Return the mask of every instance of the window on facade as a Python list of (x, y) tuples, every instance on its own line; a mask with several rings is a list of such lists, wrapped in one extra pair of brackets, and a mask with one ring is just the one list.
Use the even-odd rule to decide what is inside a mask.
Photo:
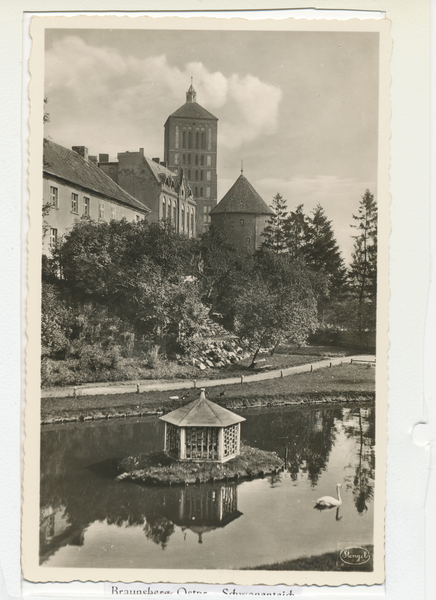
[(198, 181), (199, 177), (199, 173), (197, 169), (195, 172), (195, 180)]
[(162, 218), (165, 219), (166, 217), (166, 200), (167, 199), (163, 198), (162, 205)]
[(206, 197), (209, 198), (210, 198), (210, 187), (206, 187)]
[(88, 197), (84, 197), (83, 200), (83, 215), (85, 216), (89, 216), (90, 214), (90, 200)]
[(186, 131), (184, 128), (182, 135), (182, 144), (183, 148), (186, 148)]
[(204, 149), (206, 148), (206, 139), (205, 132), (206, 131), (202, 130), (201, 135), (201, 148)]
[(198, 189), (199, 188), (195, 187), (195, 197), (198, 197)]
[(207, 157), (207, 166), (211, 166), (211, 157), (209, 154)]
[(135, 218), (136, 222), (140, 222), (141, 218), (141, 216), (137, 214), (136, 213)]
[(194, 215), (192, 210), (191, 215), (191, 231), (193, 235), (194, 233)]
[(191, 149), (192, 147), (192, 132), (190, 129), (188, 132), (188, 148)]
[(115, 220), (116, 216), (116, 211), (114, 206), (111, 206), (111, 220)]
[(177, 214), (176, 211), (176, 207), (174, 203), (173, 206), (173, 220), (175, 225), (176, 223), (176, 218)]
[(50, 228), (50, 247), (52, 248), (56, 246), (57, 242), (57, 236), (58, 230), (54, 228)]
[(211, 181), (211, 172), (209, 171), (206, 172), (206, 177), (207, 181)]
[(188, 154), (188, 162), (187, 160), (189, 166), (191, 163), (191, 156), (192, 155)]
[(204, 166), (204, 155), (201, 155), (200, 160), (201, 167), (202, 166)]
[(208, 146), (208, 150), (211, 151), (212, 149), (212, 129), (210, 128), (208, 128), (208, 143), (207, 141)]
[(187, 155), (183, 154), (182, 159), (182, 163), (185, 164), (186, 164), (186, 156)]
[(177, 166), (179, 163), (179, 154), (177, 153), (175, 153), (174, 161)]
[(188, 180), (191, 180), (191, 172), (192, 171), (188, 170)]
[(185, 228), (185, 213), (184, 206), (182, 206), (181, 215), (181, 228), (183, 232)]
[(77, 214), (78, 212), (78, 194), (74, 193), (72, 193), (71, 196), (71, 210), (72, 212)]
[(57, 187), (51, 186), (50, 187), (50, 204), (55, 208), (59, 208), (58, 189)]
[(175, 147), (176, 149), (179, 148), (179, 127), (180, 126), (176, 125), (175, 130)]
[(195, 165), (198, 165), (198, 155), (195, 155)]
[(250, 246), (250, 237), (247, 237), (246, 240), (246, 245), (249, 246)]
[(104, 219), (105, 215), (105, 207), (104, 202), (99, 202), (99, 217), (100, 219)]
[(201, 169), (200, 174), (200, 180), (203, 181), (203, 172)]
[(203, 197), (203, 187), (200, 187), (200, 197)]
[(203, 222), (206, 223), (208, 222), (208, 217), (207, 215), (203, 215)]
[(200, 145), (200, 135), (198, 129), (196, 132), (196, 143), (195, 145), (196, 149), (199, 149)]
[(206, 205), (203, 206), (203, 211), (204, 213), (208, 213), (209, 207)]

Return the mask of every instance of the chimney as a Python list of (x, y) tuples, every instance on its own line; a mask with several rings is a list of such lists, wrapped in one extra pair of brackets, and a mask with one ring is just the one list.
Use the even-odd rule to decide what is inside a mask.
[(88, 148), (87, 148), (84, 146), (76, 146), (72, 147), (72, 150), (78, 154), (83, 158), (86, 160), (88, 160)]
[(156, 164), (160, 164), (160, 160), (159, 157), (155, 157), (151, 159), (153, 160), (151, 161), (158, 163)]
[(165, 161), (160, 161), (160, 165), (166, 168), (167, 166), (167, 162)]
[(98, 162), (102, 163), (106, 163), (109, 162), (109, 155), (107, 154), (99, 154)]
[(144, 148), (140, 148), (139, 151), (142, 156), (144, 156)]
[(91, 155), (87, 158), (89, 158), (89, 162), (90, 161), (97, 166), (98, 166), (98, 160), (97, 156), (93, 155), (91, 157)]

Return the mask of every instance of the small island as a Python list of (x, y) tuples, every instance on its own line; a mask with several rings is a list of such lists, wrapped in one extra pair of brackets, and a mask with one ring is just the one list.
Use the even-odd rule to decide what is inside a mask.
[(241, 444), (239, 455), (224, 463), (208, 461), (203, 462), (179, 460), (164, 452), (146, 453), (133, 457), (124, 458), (118, 465), (120, 474), (117, 478), (118, 481), (127, 480), (138, 483), (156, 485), (186, 485), (234, 479), (236, 480), (248, 478), (250, 479), (264, 476), (271, 473), (276, 473), (284, 467), (284, 462), (276, 453), (264, 451)]
[(159, 418), (165, 423), (164, 442), (164, 452), (142, 454), (136, 457), (127, 457), (119, 463), (120, 474), (118, 480), (128, 479), (138, 482), (164, 485), (201, 483), (232, 479), (259, 477), (269, 473), (276, 472), (283, 467), (284, 463), (276, 454), (245, 446), (240, 443), (240, 426), (244, 418), (207, 399), (202, 387), (200, 397)]

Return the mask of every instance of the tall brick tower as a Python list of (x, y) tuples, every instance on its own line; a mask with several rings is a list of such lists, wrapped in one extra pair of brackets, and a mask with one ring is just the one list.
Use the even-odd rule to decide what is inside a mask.
[(164, 159), (168, 168), (176, 172), (182, 166), (188, 179), (197, 204), (197, 220), (196, 227), (197, 235), (208, 229), (211, 219), (209, 215), (211, 209), (217, 205), (217, 131), (218, 119), (196, 102), (196, 92), (191, 81), (191, 85), (186, 94), (186, 103), (169, 116), (164, 126), (165, 130), (164, 147)]

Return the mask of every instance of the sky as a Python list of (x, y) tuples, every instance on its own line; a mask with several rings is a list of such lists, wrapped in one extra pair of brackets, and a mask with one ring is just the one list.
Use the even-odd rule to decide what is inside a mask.
[(192, 76), (197, 95), (197, 102), (218, 118), (218, 201), (222, 198), (238, 177), (243, 159), (244, 174), (268, 205), (278, 192), (287, 200), (289, 211), (302, 204), (307, 215), (320, 203), (329, 218), (346, 263), (350, 262), (353, 243), (351, 225), (361, 197), (368, 188), (377, 198), (378, 88), (378, 33), (259, 31), (206, 31), (46, 29), (45, 92), (50, 121), (45, 127), (45, 135), (63, 146), (85, 145), (91, 154), (108, 153), (114, 161), (118, 152), (144, 150), (146, 156), (163, 158), (164, 124), (168, 116), (185, 103)]

